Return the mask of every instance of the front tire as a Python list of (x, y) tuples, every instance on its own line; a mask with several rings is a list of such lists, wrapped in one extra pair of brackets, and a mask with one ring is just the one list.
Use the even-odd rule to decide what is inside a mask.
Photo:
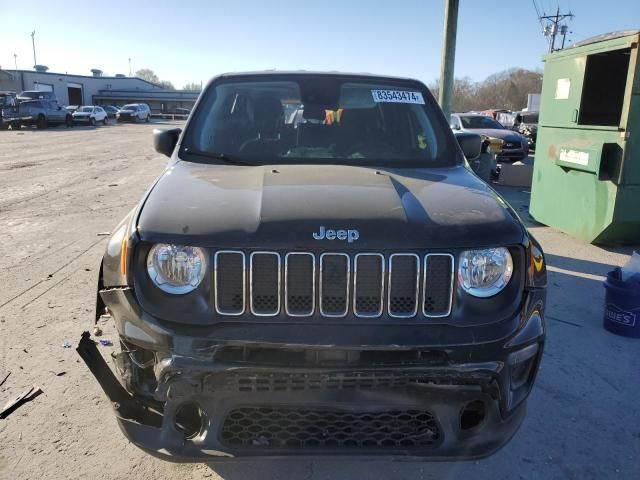
[(145, 123), (149, 123), (150, 121), (150, 114), (148, 114), (145, 121), (147, 122)]
[(36, 124), (38, 129), (46, 129), (48, 125), (47, 122), (47, 121), (44, 115), (39, 115), (37, 120), (37, 124)]
[(94, 117), (90, 118), (90, 125), (93, 127), (97, 126), (96, 125), (96, 121)]

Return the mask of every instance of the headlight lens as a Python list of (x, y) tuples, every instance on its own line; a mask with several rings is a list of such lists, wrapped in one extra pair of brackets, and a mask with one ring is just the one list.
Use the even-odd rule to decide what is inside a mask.
[(459, 285), (469, 294), (477, 297), (484, 298), (495, 295), (505, 288), (511, 278), (513, 271), (513, 263), (512, 258), (508, 250), (502, 246), (497, 248), (465, 251), (460, 255), (458, 274)]
[(147, 271), (154, 284), (167, 293), (176, 294), (185, 294), (194, 290), (201, 282), (204, 277), (207, 265), (205, 252), (197, 247), (184, 246), (169, 244), (156, 244), (151, 249), (147, 257)]

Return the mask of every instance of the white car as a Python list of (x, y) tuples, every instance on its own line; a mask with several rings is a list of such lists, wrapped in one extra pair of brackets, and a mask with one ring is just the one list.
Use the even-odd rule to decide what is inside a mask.
[(144, 121), (145, 122), (149, 122), (151, 117), (150, 109), (148, 105), (143, 103), (137, 104), (128, 104), (120, 108), (118, 120), (120, 122), (126, 122), (128, 121), (136, 123)]
[(73, 119), (74, 123), (87, 123), (93, 126), (100, 122), (106, 125), (107, 119), (107, 114), (105, 110), (101, 107), (97, 106), (82, 106), (76, 110), (73, 114)]

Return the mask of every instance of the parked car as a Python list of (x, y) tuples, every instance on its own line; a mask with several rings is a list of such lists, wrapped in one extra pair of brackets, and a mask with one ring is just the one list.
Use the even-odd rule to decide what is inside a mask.
[(22, 101), (37, 100), (46, 100), (53, 101), (57, 103), (57, 98), (53, 92), (45, 91), (32, 90), (30, 91), (25, 91), (21, 92), (18, 96), (18, 100)]
[(496, 120), (487, 116), (479, 114), (461, 113), (456, 113), (451, 115), (450, 120), (451, 129), (457, 132), (469, 132), (500, 139), (504, 141), (503, 150), (498, 156), (498, 160), (503, 161), (516, 161), (524, 159), (528, 156), (529, 147), (527, 138), (520, 134), (506, 128)]
[(107, 114), (108, 118), (111, 119), (117, 120), (119, 117), (119, 110), (117, 107), (110, 105), (102, 105), (101, 107), (104, 109)]
[(184, 108), (175, 108), (174, 113), (178, 115), (183, 115), (187, 116), (190, 115), (191, 111), (190, 109)]
[[(491, 454), (508, 442), (521, 425), (543, 351), (546, 274), (543, 251), (506, 201), (467, 168), (465, 160), (480, 154), (481, 136), (462, 132), (456, 139), (426, 85), (416, 80), (358, 74), (270, 73), (222, 75), (209, 82), (183, 131), (178, 127), (154, 132), (155, 149), (171, 158), (166, 169), (109, 238), (97, 282), (96, 321), (107, 310), (115, 324), (121, 351), (114, 354), (115, 372), (109, 367), (88, 331), (83, 334), (77, 350), (110, 400), (122, 431), (133, 444), (165, 460), (198, 462), (242, 456), (357, 455), (371, 457), (477, 458)], [(332, 118), (332, 123), (286, 123), (283, 103), (303, 104), (303, 118)]]
[(50, 125), (58, 125), (65, 124), (69, 127), (73, 126), (73, 119), (72, 115), (56, 103), (49, 100), (33, 100), (29, 101), (24, 101), (20, 103), (18, 109), (21, 119), (23, 125), (35, 125), (41, 129), (46, 128)]
[(539, 119), (539, 112), (534, 111), (532, 112), (521, 112), (518, 116), (518, 123), (514, 126), (518, 131), (520, 133), (528, 139), (528, 144), (530, 149), (535, 149)]
[(149, 106), (146, 104), (141, 103), (139, 104), (129, 104), (125, 105), (120, 109), (118, 121), (122, 122), (129, 121), (136, 123), (144, 121), (149, 123), (151, 114)]
[(19, 129), (21, 126), (21, 121), (18, 110), (18, 102), (15, 92), (4, 91), (0, 91), (0, 130), (5, 130), (10, 127), (13, 129)]
[(107, 113), (102, 107), (98, 106), (81, 106), (77, 111), (73, 113), (73, 119), (74, 123), (86, 123), (94, 126), (98, 123), (103, 122), (101, 123), (106, 124), (107, 118)]

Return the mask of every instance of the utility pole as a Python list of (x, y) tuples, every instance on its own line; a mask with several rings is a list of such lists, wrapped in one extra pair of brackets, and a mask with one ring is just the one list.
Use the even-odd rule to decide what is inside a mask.
[(16, 72), (18, 70), (17, 61), (17, 54), (15, 53), (13, 54), (14, 58), (14, 63)]
[(33, 52), (34, 62), (34, 69), (37, 64), (36, 56), (35, 41), (35, 30), (31, 33), (32, 41)]
[(459, 4), (459, 0), (445, 0), (445, 12), (442, 56), (441, 63), (439, 93), (439, 103), (448, 123), (451, 112), (453, 91), (456, 42), (457, 30), (457, 23)]
[(129, 77), (133, 76), (132, 75), (131, 62), (131, 58), (128, 58), (129, 66)]
[[(561, 24), (566, 18), (571, 19), (575, 16), (570, 12), (561, 14), (558, 7), (555, 15), (548, 15), (538, 16), (541, 23), (546, 20), (547, 24), (543, 30), (543, 34), (548, 37), (549, 47), (549, 54), (557, 50), (564, 48), (567, 33), (570, 33), (566, 24)], [(556, 48), (556, 38), (558, 34), (562, 35), (562, 45), (560, 48)]]

